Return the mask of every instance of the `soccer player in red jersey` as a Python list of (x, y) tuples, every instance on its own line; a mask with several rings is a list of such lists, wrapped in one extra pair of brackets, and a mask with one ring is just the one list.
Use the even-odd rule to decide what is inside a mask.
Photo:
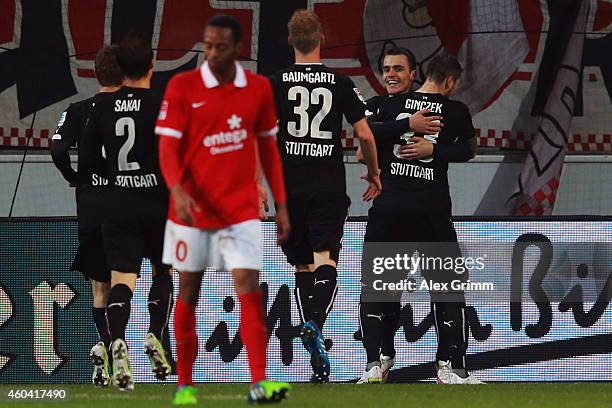
[(261, 265), (261, 242), (258, 193), (256, 183), (256, 147), (276, 205), (276, 217), (279, 243), (287, 239), (289, 227), (282, 167), (276, 141), (277, 121), (271, 85), (266, 78), (247, 71), (236, 61), (241, 47), (241, 27), (234, 18), (227, 16), (214, 16), (207, 23), (204, 34), (204, 48), (207, 60), (200, 68), (174, 76), (168, 84), (155, 130), (160, 136), (160, 159), (162, 171), (171, 195), (165, 238), (163, 259), (179, 271), (179, 291), (174, 320), (177, 354), (178, 387), (173, 402), (178, 405), (198, 403), (192, 381), (192, 371), (198, 347), (195, 312), (204, 271), (208, 266), (220, 270), (231, 270), (241, 306), (240, 334), (247, 350), (252, 384), (248, 397), (249, 402), (264, 402), (281, 401), (289, 391), (289, 384), (267, 381), (265, 375), (268, 335), (259, 281)]

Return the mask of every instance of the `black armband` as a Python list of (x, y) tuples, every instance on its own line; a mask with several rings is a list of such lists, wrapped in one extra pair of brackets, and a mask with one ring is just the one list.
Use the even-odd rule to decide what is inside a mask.
[(459, 139), (457, 142), (449, 145), (447, 144), (434, 144), (433, 157), (449, 162), (465, 162), (471, 159), (473, 156), (468, 140), (463, 139)]
[(406, 118), (401, 120), (382, 122), (369, 121), (369, 125), (375, 137), (380, 140), (387, 138), (394, 138), (399, 137), (410, 130), (409, 122)]

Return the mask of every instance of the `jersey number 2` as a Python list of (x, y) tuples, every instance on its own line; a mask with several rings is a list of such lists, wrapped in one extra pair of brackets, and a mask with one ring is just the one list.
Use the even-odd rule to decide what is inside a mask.
[(127, 138), (121, 147), (118, 154), (118, 167), (119, 171), (130, 171), (139, 170), (140, 166), (137, 161), (129, 162), (128, 159), (128, 155), (135, 143), (136, 129), (134, 120), (130, 117), (122, 117), (117, 120), (115, 127), (115, 136), (122, 137), (126, 135), (126, 128), (127, 130)]
[[(333, 95), (329, 89), (320, 87), (314, 88), (311, 92), (306, 88), (302, 86), (292, 86), (288, 92), (288, 100), (298, 100), (299, 104), (294, 109), (294, 113), (299, 115), (299, 124), (294, 121), (288, 121), (287, 132), (294, 137), (303, 137), (307, 135), (310, 129), (310, 136), (314, 138), (325, 139), (332, 139), (332, 132), (320, 130), (320, 126), (322, 122), (327, 115), (331, 111)], [(308, 111), (310, 104), (315, 104), (322, 106), (310, 123)]]

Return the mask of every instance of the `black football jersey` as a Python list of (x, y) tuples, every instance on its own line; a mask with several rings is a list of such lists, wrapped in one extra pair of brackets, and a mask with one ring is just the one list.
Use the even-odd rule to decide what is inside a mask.
[[(51, 153), (54, 164), (60, 171), (65, 179), (80, 190), (91, 188), (99, 187), (107, 184), (107, 180), (102, 175), (104, 171), (101, 160), (101, 153), (96, 157), (89, 156), (89, 163), (87, 162), (88, 158), (84, 155), (80, 155), (80, 147), (88, 144), (88, 140), (83, 136), (88, 119), (92, 110), (94, 97), (71, 104), (61, 115), (57, 127), (52, 137)], [(72, 167), (70, 161), (69, 149), (75, 147), (79, 147), (78, 163), (77, 172)]]
[(88, 152), (92, 153), (97, 148), (102, 147), (106, 173), (113, 187), (138, 191), (165, 191), (166, 187), (160, 170), (158, 148), (158, 137), (154, 131), (155, 124), (161, 103), (161, 98), (150, 89), (123, 87), (116, 92), (98, 94), (94, 99), (94, 105), (86, 129), (86, 137), (97, 141), (97, 147), (87, 148)]
[(351, 125), (365, 117), (365, 106), (352, 80), (346, 76), (338, 73), (322, 64), (296, 64), (278, 72), (270, 78), (274, 88), (279, 122), (279, 131), (277, 138), (282, 158), (288, 194), (295, 193), (326, 191), (346, 192), (345, 172), (341, 139), (343, 116)]
[[(475, 132), (467, 106), (460, 102), (451, 100), (440, 94), (428, 94), (416, 92), (409, 92), (404, 94), (384, 96), (376, 111), (368, 120), (378, 122), (385, 122), (406, 119), (421, 109), (431, 109), (430, 115), (443, 116), (444, 128), (437, 134), (424, 136), (411, 131), (398, 135), (375, 134), (378, 151), (383, 189), (380, 196), (375, 199), (374, 206), (420, 212), (439, 212), (450, 215), (452, 206), (450, 197), (447, 173), (448, 169), (448, 162), (435, 156), (436, 145), (452, 145), (474, 137)], [(402, 145), (409, 144), (412, 136), (421, 136), (434, 144), (434, 156), (418, 160), (407, 160), (399, 157), (399, 149)]]

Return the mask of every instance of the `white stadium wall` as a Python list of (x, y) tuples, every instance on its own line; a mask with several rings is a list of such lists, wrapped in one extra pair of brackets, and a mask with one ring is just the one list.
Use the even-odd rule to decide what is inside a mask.
[[(0, 217), (10, 217), (75, 216), (74, 190), (68, 186), (54, 166), (48, 154), (27, 154), (11, 213), (11, 205), (22, 161), (23, 154), (0, 154)], [(504, 195), (495, 194), (495, 188), (505, 189), (509, 183), (515, 182), (511, 176), (522, 169), (522, 158), (517, 155), (487, 155), (478, 157), (467, 163), (451, 164), (449, 171), (449, 180), (453, 205), (453, 213), (457, 216), (502, 216)], [(612, 156), (604, 155), (587, 156), (566, 156), (560, 183), (557, 200), (553, 215), (596, 215), (603, 216), (612, 214)], [(351, 198), (350, 216), (366, 216), (370, 205), (361, 201), (361, 192), (365, 185), (358, 177), (364, 170), (364, 166), (355, 162), (354, 157), (347, 156), (346, 163), (348, 192)], [(497, 184), (491, 183), (497, 173), (501, 173), (507, 180), (500, 180)], [(489, 198), (483, 202), (486, 194)]]

